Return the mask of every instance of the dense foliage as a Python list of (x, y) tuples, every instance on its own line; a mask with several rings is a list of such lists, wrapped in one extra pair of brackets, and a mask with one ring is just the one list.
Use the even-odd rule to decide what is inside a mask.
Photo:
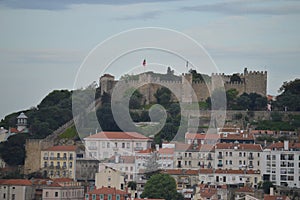
[[(4, 142), (0, 144), (0, 154), (6, 163), (10, 165), (19, 165), (24, 164), (25, 154), (25, 143), (26, 139), (31, 138), (44, 138), (50, 134), (55, 130), (68, 121), (72, 119), (72, 111), (71, 96), (72, 92), (65, 90), (55, 90), (46, 96), (37, 107), (23, 112), (28, 116), (28, 121), (30, 132), (30, 134), (19, 134), (9, 137), (8, 141)], [(10, 127), (15, 127), (16, 123), (16, 117), (18, 116), (18, 112), (5, 117), (5, 119), (1, 121), (0, 125), (7, 129)]]
[(294, 81), (286, 82), (285, 81), (279, 91), (282, 92), (277, 98), (276, 103), (275, 101), (274, 105), (277, 110), (285, 111), (283, 110), (296, 111), (300, 111), (300, 79), (295, 79)]
[(182, 195), (183, 194), (178, 193), (176, 189), (176, 183), (174, 178), (167, 174), (155, 174), (149, 179), (145, 185), (144, 191), (141, 195), (142, 198), (159, 198), (167, 200), (179, 200), (184, 199)]

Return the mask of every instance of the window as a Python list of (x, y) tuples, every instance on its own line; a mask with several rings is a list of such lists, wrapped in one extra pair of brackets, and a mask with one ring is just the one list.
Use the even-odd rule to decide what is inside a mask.
[(130, 143), (126, 143), (126, 148), (129, 149), (130, 147)]
[(125, 143), (122, 143), (122, 148), (125, 148)]
[(102, 148), (105, 148), (105, 142), (102, 142)]
[(55, 192), (55, 197), (58, 197), (58, 192)]
[(260, 153), (257, 153), (257, 157), (260, 157)]
[(63, 155), (63, 159), (66, 159), (67, 158), (67, 154), (65, 152)]
[(15, 198), (15, 194), (12, 194), (12, 200), (13, 200), (17, 199)]
[(96, 194), (92, 194), (92, 200), (96, 200)]
[(107, 142), (107, 148), (110, 148), (110, 142)]
[(47, 197), (49, 197), (49, 192), (46, 192), (45, 195)]
[(239, 157), (242, 157), (242, 152), (239, 152)]
[(229, 160), (229, 164), (232, 165), (232, 160)]
[(44, 167), (47, 167), (47, 161), (44, 162)]
[(120, 200), (120, 195), (116, 195), (116, 200)]
[(229, 152), (229, 156), (232, 156), (232, 152)]
[(57, 153), (57, 159), (60, 159), (60, 153)]
[(100, 200), (104, 200), (104, 194), (100, 194)]
[(112, 200), (112, 195), (110, 194), (108, 194), (108, 200)]
[(219, 182), (219, 176), (216, 176), (216, 182)]
[(70, 153), (70, 160), (73, 160), (73, 153)]
[(6, 194), (4, 192), (3, 197), (4, 200), (6, 198)]
[(72, 162), (70, 162), (69, 165), (70, 168), (72, 168)]
[(261, 165), (260, 164), (259, 160), (258, 162), (257, 160), (257, 166)]

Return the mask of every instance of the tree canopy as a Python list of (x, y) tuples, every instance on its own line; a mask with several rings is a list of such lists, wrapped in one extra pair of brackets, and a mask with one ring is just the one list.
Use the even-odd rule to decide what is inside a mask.
[(142, 198), (162, 198), (166, 200), (182, 200), (184, 199), (182, 195), (183, 194), (178, 193), (176, 189), (176, 183), (174, 178), (167, 174), (155, 174), (149, 179), (145, 185), (144, 191), (141, 195)]
[(282, 92), (276, 99), (275, 105), (274, 105), (277, 109), (278, 110), (286, 110), (286, 109), (290, 111), (300, 111), (300, 79), (295, 79), (294, 81), (286, 82), (284, 82), (284, 83), (279, 90), (281, 92)]

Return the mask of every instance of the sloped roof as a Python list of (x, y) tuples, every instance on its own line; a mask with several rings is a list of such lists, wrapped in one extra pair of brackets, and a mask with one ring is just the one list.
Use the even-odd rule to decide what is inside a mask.
[(248, 193), (254, 193), (254, 191), (251, 187), (245, 186), (240, 188), (235, 192)]
[(88, 194), (113, 194), (126, 195), (127, 193), (123, 191), (119, 190), (115, 188), (101, 187), (103, 188), (99, 188), (92, 191), (89, 191)]
[(25, 179), (0, 179), (0, 185), (11, 185), (26, 186), (31, 186), (32, 184), (33, 183), (29, 180)]
[(128, 139), (132, 140), (136, 139), (143, 140), (150, 140), (149, 138), (143, 135), (136, 132), (100, 132), (98, 133), (87, 137), (84, 139), (94, 139), (92, 138), (99, 139), (124, 139), (124, 140)]
[(274, 195), (264, 195), (264, 200), (287, 200), (290, 199), (286, 196)]
[(214, 139), (216, 140), (220, 138), (221, 137), (217, 134), (211, 133), (186, 133), (185, 135), (185, 139), (198, 139), (203, 140), (208, 139), (206, 140), (211, 139), (209, 140)]
[(260, 144), (241, 144), (225, 143), (217, 143), (215, 149), (233, 149), (235, 148), (239, 150), (247, 150), (258, 151), (262, 151), (262, 148)]
[(55, 146), (48, 148), (42, 151), (76, 151), (77, 147), (78, 146), (72, 145), (66, 145), (64, 146)]

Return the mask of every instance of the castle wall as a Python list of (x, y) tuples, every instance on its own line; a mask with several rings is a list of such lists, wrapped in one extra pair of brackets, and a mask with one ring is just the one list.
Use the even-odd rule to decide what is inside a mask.
[[(231, 75), (226, 75), (223, 73), (213, 73), (211, 76), (211, 82), (207, 83), (203, 82), (193, 82), (191, 74), (182, 74), (182, 81), (163, 81), (158, 77), (152, 77), (151, 74), (139, 74), (139, 80), (134, 80), (122, 81), (125, 85), (121, 86), (118, 92), (123, 92), (130, 88), (134, 88), (138, 89), (145, 99), (145, 103), (147, 104), (156, 102), (156, 98), (154, 96), (157, 90), (163, 86), (168, 88), (173, 92), (172, 101), (178, 100), (182, 102), (192, 102), (205, 101), (210, 95), (213, 90), (218, 89), (224, 86), (226, 91), (230, 89), (236, 89), (240, 95), (244, 93), (257, 93), (266, 96), (267, 84), (267, 72), (247, 71), (247, 68), (245, 68), (243, 73), (238, 73), (243, 82), (230, 83), (230, 79)], [(118, 82), (114, 80), (114, 77), (110, 75), (105, 75), (100, 78), (101, 95), (104, 91), (112, 94), (112, 91)]]
[(263, 96), (266, 96), (267, 86), (267, 72), (265, 71), (266, 72), (249, 71), (251, 72), (247, 72), (244, 74), (245, 78), (245, 92), (249, 94), (250, 93), (257, 93)]
[(41, 154), (41, 150), (48, 148), (52, 146), (54, 141), (44, 141), (41, 139), (27, 139), (26, 142), (25, 146), (26, 156), (24, 166), (24, 174), (28, 174), (39, 171), (40, 169)]

